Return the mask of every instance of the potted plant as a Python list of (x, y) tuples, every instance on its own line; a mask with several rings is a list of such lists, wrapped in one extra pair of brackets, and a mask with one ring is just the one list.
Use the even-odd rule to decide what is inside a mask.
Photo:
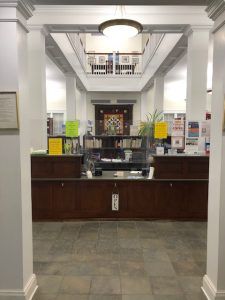
[(161, 111), (157, 111), (157, 109), (152, 113), (150, 113), (146, 114), (146, 116), (147, 120), (140, 123), (139, 135), (143, 136), (144, 137), (142, 140), (142, 147), (146, 147), (148, 144), (151, 149), (154, 145), (154, 127), (156, 122), (161, 122), (163, 119), (163, 112)]
[(70, 142), (66, 142), (64, 145), (65, 154), (71, 154), (72, 152), (72, 144)]

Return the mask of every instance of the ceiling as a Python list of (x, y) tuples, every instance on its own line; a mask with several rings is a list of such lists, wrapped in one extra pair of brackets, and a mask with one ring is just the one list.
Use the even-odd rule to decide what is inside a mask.
[(39, 5), (207, 5), (207, 0), (139, 0), (137, 4), (137, 0), (62, 0), (33, 0), (33, 3)]

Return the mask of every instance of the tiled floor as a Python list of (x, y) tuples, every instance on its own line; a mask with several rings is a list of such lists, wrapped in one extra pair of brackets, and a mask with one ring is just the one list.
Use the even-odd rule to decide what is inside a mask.
[(95, 222), (90, 221), (86, 222), (56, 222), (33, 223), (34, 251), (34, 271), (37, 275), (39, 288), (33, 300), (148, 300), (194, 300), (205, 299), (200, 289), (206, 265), (206, 222), (178, 222), (156, 221), (133, 221)]

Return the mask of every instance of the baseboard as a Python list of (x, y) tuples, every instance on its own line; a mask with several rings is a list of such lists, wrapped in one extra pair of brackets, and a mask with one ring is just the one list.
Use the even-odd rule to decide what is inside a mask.
[(225, 290), (216, 290), (216, 288), (210, 279), (206, 274), (203, 278), (203, 284), (202, 288), (203, 292), (204, 293), (208, 300), (225, 300)]
[(33, 297), (37, 289), (37, 282), (35, 274), (32, 274), (24, 289), (22, 290), (0, 290), (0, 300), (31, 300)]

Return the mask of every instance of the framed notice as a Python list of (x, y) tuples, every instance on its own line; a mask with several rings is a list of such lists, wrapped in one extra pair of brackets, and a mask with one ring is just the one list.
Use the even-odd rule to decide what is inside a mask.
[(18, 129), (19, 127), (18, 113), (17, 94), (16, 92), (0, 92), (0, 129)]

